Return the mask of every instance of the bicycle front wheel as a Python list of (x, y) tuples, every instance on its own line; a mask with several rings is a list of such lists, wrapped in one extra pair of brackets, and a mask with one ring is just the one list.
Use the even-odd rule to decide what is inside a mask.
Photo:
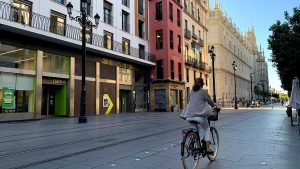
[(194, 132), (190, 132), (190, 133), (186, 135), (183, 139), (181, 146), (181, 152), (182, 158), (181, 158), (183, 165), (184, 169), (197, 169), (200, 157), (200, 151), (199, 153), (200, 146), (197, 134)]
[(212, 127), (210, 129), (211, 134), (210, 145), (210, 149), (215, 153), (211, 154), (208, 154), (207, 156), (210, 161), (214, 161), (216, 158), (218, 154), (219, 150), (219, 138), (218, 133), (216, 128)]

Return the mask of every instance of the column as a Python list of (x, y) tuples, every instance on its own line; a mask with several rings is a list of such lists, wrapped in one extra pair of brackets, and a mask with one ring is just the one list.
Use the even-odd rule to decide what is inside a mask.
[(70, 73), (68, 85), (68, 94), (69, 100), (68, 98), (69, 102), (68, 103), (69, 117), (73, 117), (74, 115), (74, 105), (75, 89), (75, 57), (70, 57)]
[(96, 106), (95, 111), (96, 109), (96, 115), (99, 115), (100, 113), (100, 63), (98, 62), (96, 62), (96, 96), (95, 94), (96, 100)]
[(43, 100), (42, 91), (42, 81), (43, 63), (43, 51), (38, 50), (37, 52), (36, 63), (36, 72), (35, 89), (35, 110), (34, 119), (39, 119), (41, 118), (42, 104), (42, 98)]
[(120, 93), (119, 86), (119, 66), (117, 66), (116, 69), (116, 113), (119, 113), (120, 111), (120, 98), (119, 100), (120, 96), (118, 95), (120, 95), (119, 91)]

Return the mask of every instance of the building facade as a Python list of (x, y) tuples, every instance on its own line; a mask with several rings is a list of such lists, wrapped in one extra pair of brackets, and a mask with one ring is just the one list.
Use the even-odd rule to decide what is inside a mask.
[(183, 26), (182, 19), (182, 4), (181, 0), (149, 0), (149, 43), (150, 53), (155, 56), (156, 64), (156, 68), (152, 69), (150, 77), (152, 81), (151, 86), (151, 90), (150, 103), (152, 111), (171, 111), (177, 105), (179, 109), (183, 109), (185, 84), (184, 81), (184, 63), (182, 46), (183, 42), (182, 27)]
[(207, 1), (199, 0), (183, 0), (183, 15), (182, 19), (184, 36), (184, 42), (183, 46), (184, 50), (183, 52), (185, 61), (185, 65), (186, 97), (188, 97), (189, 92), (192, 88), (193, 85), (196, 78), (200, 77), (204, 79), (204, 89), (209, 90), (209, 82), (208, 51), (207, 39), (208, 33), (207, 35), (208, 29), (206, 23), (206, 19), (209, 9), (209, 5)]
[[(67, 1), (63, 0), (47, 0), (42, 2), (37, 0), (0, 0), (0, 101), (0, 121), (14, 120), (37, 119), (53, 115), (60, 116), (78, 116), (80, 112), (81, 74), (81, 28), (80, 24), (69, 19), (66, 8)], [(98, 29), (88, 28), (86, 33), (87, 43), (86, 75), (87, 99), (87, 115), (92, 115), (139, 111), (146, 111), (149, 95), (149, 71), (156, 64), (151, 60), (151, 56), (148, 52), (147, 17), (148, 13), (147, 3), (143, 1), (123, 0), (105, 0), (101, 1), (89, 0), (87, 9), (88, 19), (92, 21), (95, 14), (99, 13), (101, 20)], [(80, 16), (80, 1), (72, 1), (74, 7), (72, 16)]]
[[(255, 72), (257, 72), (258, 66), (257, 58), (259, 58), (259, 54), (258, 49), (256, 44), (256, 40), (253, 28), (248, 30), (245, 34), (242, 33), (227, 15), (226, 12), (222, 12), (220, 5), (217, 0), (215, 0), (215, 5), (214, 9), (209, 12), (208, 20), (208, 30), (209, 28), (208, 36), (209, 42), (207, 43), (211, 46), (213, 45), (215, 49), (216, 58), (215, 62), (216, 80), (216, 94), (217, 100), (221, 99), (226, 103), (232, 103), (234, 100), (235, 83), (234, 82), (234, 71), (232, 65), (234, 60), (237, 64), (236, 75), (236, 93), (238, 101), (247, 100), (251, 100), (251, 91), (253, 92), (254, 87), (258, 76)], [(251, 90), (251, 83), (250, 74), (254, 76)], [(210, 92), (212, 95), (212, 88)]]

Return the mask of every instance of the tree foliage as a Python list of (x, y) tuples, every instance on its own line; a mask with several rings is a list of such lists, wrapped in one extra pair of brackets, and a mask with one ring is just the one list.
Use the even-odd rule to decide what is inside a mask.
[(286, 21), (282, 23), (278, 20), (268, 29), (273, 33), (268, 37), (269, 48), (272, 52), (272, 56), (271, 60), (279, 75), (282, 84), (282, 88), (286, 90), (291, 91), (293, 78), (296, 77), (300, 78), (300, 6), (293, 9), (293, 14), (291, 17), (287, 11), (284, 13)]

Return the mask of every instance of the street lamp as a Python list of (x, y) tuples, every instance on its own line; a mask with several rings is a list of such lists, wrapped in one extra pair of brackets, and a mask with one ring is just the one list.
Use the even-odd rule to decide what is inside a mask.
[(216, 56), (214, 52), (214, 47), (213, 45), (209, 51), (209, 53), (211, 57), (212, 61), (212, 65), (213, 79), (213, 100), (216, 104), (216, 99), (215, 84), (215, 69), (214, 65), (215, 57)]
[(70, 19), (70, 20), (74, 20), (79, 23), (82, 27), (82, 81), (81, 96), (81, 100), (80, 104), (81, 106), (79, 120), (78, 122), (81, 123), (87, 123), (87, 119), (85, 115), (86, 111), (86, 88), (85, 83), (86, 79), (85, 70), (86, 50), (86, 27), (88, 27), (88, 29), (97, 28), (99, 24), (100, 18), (100, 17), (97, 13), (94, 17), (95, 21), (95, 26), (87, 17), (87, 0), (81, 0), (81, 15), (79, 16), (74, 17), (73, 18), (72, 13), (73, 6), (70, 1), (67, 5), (66, 4), (68, 14)]
[(265, 103), (265, 92), (264, 85), (265, 85), (263, 81), (262, 83), (263, 93), (263, 103)]
[(233, 61), (232, 65), (234, 73), (234, 77), (235, 89), (235, 109), (238, 109), (237, 104), (236, 90), (236, 77), (235, 73), (237, 68), (236, 62), (234, 61)]
[(253, 99), (253, 94), (252, 89), (252, 85), (253, 81), (252, 83), (253, 77), (253, 73), (250, 73), (250, 84), (251, 90), (250, 88), (251, 94), (250, 92), (251, 98), (251, 102)]

